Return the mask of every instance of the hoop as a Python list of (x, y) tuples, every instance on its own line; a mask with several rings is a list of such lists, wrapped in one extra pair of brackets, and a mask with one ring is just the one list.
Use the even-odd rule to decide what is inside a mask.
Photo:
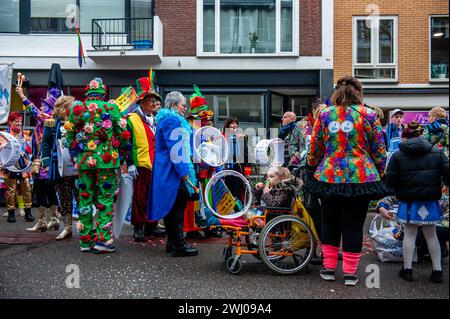
[(200, 159), (205, 163), (212, 167), (218, 167), (223, 165), (227, 162), (228, 158), (228, 143), (226, 139), (223, 135), (216, 127), (206, 126), (199, 129), (195, 132), (194, 139), (194, 148), (196, 156)]
[(19, 161), (21, 154), (21, 146), (18, 140), (12, 135), (8, 133), (4, 132), (0, 132), (0, 167), (7, 167), (11, 166), (15, 164)]
[(61, 140), (57, 140), (57, 161), (59, 174), (61, 177), (74, 176), (78, 175), (78, 171), (74, 166), (71, 160), (69, 150), (63, 146), (63, 144)]
[[(263, 166), (268, 166), (269, 164), (278, 165), (283, 165), (284, 161), (284, 152), (285, 144), (283, 140), (279, 138), (275, 138), (270, 140), (266, 139), (261, 140), (256, 146), (255, 151), (255, 158), (258, 163)], [(271, 163), (271, 159), (269, 157), (268, 152), (271, 145), (274, 145), (275, 154), (274, 155), (275, 161)], [(280, 147), (281, 144), (281, 150)]]
[[(244, 215), (250, 208), (252, 201), (252, 193), (250, 184), (246, 178), (241, 174), (235, 171), (229, 170), (224, 170), (212, 176), (205, 189), (205, 194), (204, 198), (206, 205), (215, 216), (224, 219), (233, 219), (238, 218)], [(209, 197), (209, 193), (211, 190), (213, 185), (215, 185), (220, 179), (228, 176), (232, 176), (240, 178), (244, 184), (246, 188), (248, 194), (248, 199), (243, 209), (239, 212), (233, 213), (235, 214), (222, 215), (213, 209), (211, 205)]]

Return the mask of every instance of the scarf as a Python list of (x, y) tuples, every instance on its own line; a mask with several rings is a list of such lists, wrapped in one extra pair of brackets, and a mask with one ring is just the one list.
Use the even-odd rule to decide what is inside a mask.
[(286, 138), (292, 131), (295, 127), (296, 123), (294, 122), (291, 123), (281, 127), (280, 131), (279, 136), (282, 140), (285, 140)]
[(428, 125), (427, 130), (428, 128), (429, 133), (436, 135), (439, 135), (445, 132), (446, 129), (449, 125), (448, 121), (444, 118), (439, 118), (441, 119), (438, 119), (432, 123)]

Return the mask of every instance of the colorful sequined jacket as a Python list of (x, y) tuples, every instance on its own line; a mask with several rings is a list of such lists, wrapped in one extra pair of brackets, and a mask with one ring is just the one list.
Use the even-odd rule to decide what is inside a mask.
[[(52, 118), (51, 112), (47, 113), (42, 111), (36, 107), (33, 103), (27, 100), (24, 106), (28, 112), (32, 115), (36, 122), (35, 128), (33, 132), (32, 141), (33, 154), (34, 158), (41, 158), (41, 147), (43, 135), (45, 121)], [(41, 165), (39, 173), (35, 178), (42, 179), (47, 179), (48, 175), (45, 171)]]
[(83, 103), (77, 102), (70, 108), (68, 120), (63, 127), (67, 131), (66, 141), (66, 145), (69, 149), (72, 158), (76, 163), (79, 170), (111, 169), (120, 167), (121, 160), (125, 158), (128, 151), (132, 147), (130, 141), (131, 133), (126, 129), (127, 125), (127, 121), (121, 117), (119, 109), (117, 105), (105, 102), (99, 98), (89, 97)]
[(319, 181), (333, 184), (346, 183), (357, 184), (380, 181), (380, 174), (385, 171), (386, 159), (386, 154), (381, 125), (378, 117), (374, 111), (362, 105), (353, 105), (345, 108), (333, 106), (325, 108), (319, 113), (314, 126), (307, 161), (309, 166), (316, 168), (314, 178)]

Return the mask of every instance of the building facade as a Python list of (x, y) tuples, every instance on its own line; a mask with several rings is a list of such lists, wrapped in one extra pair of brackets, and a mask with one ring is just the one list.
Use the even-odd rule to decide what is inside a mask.
[(387, 111), (397, 108), (414, 111), (427, 110), (438, 105), (448, 109), (449, 77), (449, 3), (445, 0), (402, 0), (352, 1), (351, 7), (348, 0), (334, 0), (334, 84), (342, 75), (354, 75), (364, 82), (367, 104), (381, 107)]
[[(118, 97), (121, 87), (133, 85), (136, 79), (147, 75), (151, 66), (157, 72), (156, 81), (162, 94), (176, 89), (187, 95), (193, 93), (192, 85), (197, 84), (215, 112), (217, 127), (221, 126), (227, 116), (238, 116), (243, 127), (276, 127), (283, 112), (291, 110), (300, 116), (306, 115), (315, 96), (329, 97), (333, 88), (333, 0), (100, 0), (96, 1), (78, 0), (1, 0), (4, 5), (0, 7), (0, 63), (14, 63), (14, 71), (25, 73), (30, 80), (29, 96), (37, 102), (45, 93), (51, 63), (59, 63), (62, 69), (67, 93), (81, 99), (85, 84), (94, 76), (100, 76), (110, 88), (110, 98)], [(74, 17), (78, 9), (78, 23), (85, 50), (86, 62), (81, 69), (78, 65)], [(17, 101), (13, 101), (13, 109), (21, 107)]]

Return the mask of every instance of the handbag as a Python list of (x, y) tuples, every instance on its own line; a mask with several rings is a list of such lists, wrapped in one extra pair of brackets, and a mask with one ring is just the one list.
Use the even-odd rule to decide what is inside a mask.
[[(401, 236), (395, 236), (400, 232), (402, 232), (401, 225), (393, 221), (385, 221), (381, 215), (377, 214), (372, 221), (369, 229), (369, 233), (372, 240), (373, 246), (380, 262), (403, 262), (403, 244)], [(413, 260), (412, 261), (417, 262), (417, 248)]]

